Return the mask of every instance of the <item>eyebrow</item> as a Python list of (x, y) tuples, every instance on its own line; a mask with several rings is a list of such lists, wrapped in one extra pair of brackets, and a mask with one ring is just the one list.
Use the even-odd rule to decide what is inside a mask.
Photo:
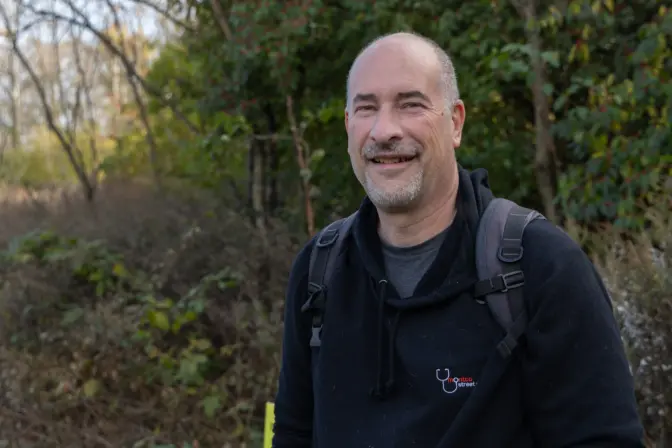
[[(425, 100), (423, 101), (431, 102), (428, 96), (417, 90), (412, 91), (401, 92), (396, 95), (396, 99), (399, 100), (411, 99), (415, 98)], [(353, 103), (362, 102), (374, 102), (377, 100), (377, 96), (375, 94), (365, 93), (359, 93), (361, 94), (356, 94), (353, 100)]]
[(401, 92), (397, 95), (397, 99), (401, 100), (408, 99), (414, 99), (412, 98), (420, 99), (425, 100), (423, 101), (431, 102), (429, 98), (424, 94), (420, 91), (414, 90), (415, 91)]
[(362, 102), (372, 102), (376, 101), (377, 98), (375, 94), (363, 94), (359, 93), (361, 94), (356, 94), (353, 100), (353, 103)]

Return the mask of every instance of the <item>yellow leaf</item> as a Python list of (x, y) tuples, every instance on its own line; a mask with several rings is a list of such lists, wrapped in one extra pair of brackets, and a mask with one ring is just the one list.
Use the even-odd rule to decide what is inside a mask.
[(157, 308), (165, 309), (169, 309), (172, 308), (173, 304), (173, 301), (170, 299), (166, 299), (156, 303)]
[(585, 25), (582, 30), (582, 31), (581, 35), (583, 40), (588, 40), (590, 36), (591, 32), (591, 28), (589, 25)]
[(161, 330), (166, 331), (170, 329), (170, 323), (168, 317), (164, 312), (158, 311), (150, 311), (148, 314), (148, 318), (151, 325)]
[(159, 357), (161, 354), (160, 350), (157, 347), (153, 345), (151, 345), (147, 350), (147, 354), (150, 359), (153, 359)]
[(613, 13), (614, 11), (614, 1), (612, 0), (605, 0), (604, 2), (605, 6), (610, 13)]
[(225, 356), (223, 357), (231, 356), (233, 353), (235, 349), (235, 346), (229, 345), (227, 346), (222, 346), (220, 349), (220, 355)]
[(204, 351), (210, 348), (211, 347), (211, 343), (209, 340), (205, 339), (196, 339), (190, 341), (191, 345), (195, 348), (199, 350)]
[(95, 396), (99, 391), (101, 387), (101, 385), (99, 381), (95, 379), (90, 379), (84, 384), (83, 389), (84, 395), (89, 398)]
[(127, 276), (127, 272), (124, 266), (120, 263), (115, 263), (113, 267), (113, 274), (119, 278), (123, 278)]

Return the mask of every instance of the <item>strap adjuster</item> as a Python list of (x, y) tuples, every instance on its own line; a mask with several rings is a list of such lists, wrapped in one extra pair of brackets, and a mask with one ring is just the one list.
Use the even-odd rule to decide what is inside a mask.
[(335, 243), (339, 235), (339, 231), (336, 229), (331, 229), (327, 228), (319, 237), (315, 245), (320, 248), (329, 246)]
[(301, 308), (301, 312), (306, 312), (313, 309), (320, 309), (324, 307), (325, 303), (324, 294), (325, 296), (326, 287), (318, 285), (314, 283), (309, 283), (308, 288), (309, 294), (308, 298)]
[(499, 275), (498, 278), (501, 278), (502, 286), (500, 289), (501, 292), (506, 292), (512, 289), (520, 287), (524, 285), (524, 276), (523, 271), (519, 270), (508, 273)]
[(498, 255), (499, 260), (505, 263), (515, 263), (521, 260), (523, 257), (524, 250), (522, 246), (518, 245), (510, 247), (503, 246), (499, 248)]
[(318, 326), (313, 326), (312, 329), (312, 333), (310, 342), (310, 346), (313, 347), (320, 347), (321, 345), (321, 339), (320, 337), (322, 329), (322, 325), (321, 324)]

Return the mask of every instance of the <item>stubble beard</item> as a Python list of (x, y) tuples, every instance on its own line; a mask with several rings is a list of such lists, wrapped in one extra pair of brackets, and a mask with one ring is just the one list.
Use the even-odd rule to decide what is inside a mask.
[(365, 178), (364, 187), (368, 197), (376, 207), (385, 210), (403, 210), (409, 208), (419, 197), (422, 189), (423, 179), (423, 170), (419, 169), (406, 184), (391, 190), (380, 188), (371, 178), (368, 173), (365, 173)]

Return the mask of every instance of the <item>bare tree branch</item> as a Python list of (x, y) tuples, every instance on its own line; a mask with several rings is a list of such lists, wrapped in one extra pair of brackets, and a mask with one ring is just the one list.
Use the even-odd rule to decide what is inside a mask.
[[(8, 134), (4, 128), (1, 133), (0, 134), (0, 165), (2, 165), (4, 158), (6, 148), (10, 139), (9, 140)], [(0, 123), (0, 129), (5, 127), (5, 123)]]
[(22, 34), (27, 31), (28, 31), (35, 26), (42, 24), (45, 20), (43, 18), (39, 18), (19, 28), (17, 28), (17, 34)]
[[(83, 65), (81, 58), (79, 45), (81, 36), (75, 35), (74, 30), (71, 29), (71, 33), (73, 46), (73, 54), (75, 61), (76, 67), (80, 80), (81, 85), (83, 86), (83, 94), (85, 98), (86, 108), (88, 112), (89, 132), (89, 148), (91, 152), (93, 166), (96, 167), (92, 182), (96, 182), (97, 176), (98, 153), (96, 141), (97, 133), (97, 128), (94, 116), (94, 107), (90, 92), (92, 87), (91, 83), (87, 80), (86, 72)], [(95, 62), (92, 67), (98, 67)], [(98, 53), (96, 53), (96, 58), (97, 60)]]
[(302, 136), (296, 123), (293, 98), (289, 95), (286, 95), (286, 103), (287, 115), (290, 125), (295, 147), (297, 162), (301, 172), (303, 190), (304, 194), (304, 209), (308, 234), (311, 238), (315, 233), (315, 220), (311, 197), (311, 192), (312, 186), (309, 180), (305, 175), (308, 169), (308, 165), (306, 159), (306, 146)]
[(232, 41), (233, 36), (232, 32), (228, 23), (223, 9), (221, 5), (218, 0), (210, 0), (214, 16), (220, 28), (228, 41)]
[(198, 127), (194, 124), (183, 114), (179, 110), (175, 102), (166, 98), (161, 91), (148, 83), (140, 76), (131, 62), (124, 52), (113, 43), (111, 39), (93, 25), (83, 12), (78, 9), (70, 0), (64, 0), (72, 12), (78, 16), (80, 20), (72, 17), (68, 17), (53, 11), (41, 10), (28, 5), (25, 7), (34, 14), (48, 18), (53, 18), (77, 26), (83, 27), (95, 35), (111, 53), (118, 57), (127, 72), (129, 77), (136, 80), (142, 86), (144, 90), (155, 97), (165, 105), (171, 109), (175, 116), (185, 123), (190, 131), (195, 133), (199, 133)]
[(6, 35), (10, 40), (14, 53), (18, 58), (21, 64), (28, 73), (38, 93), (48, 127), (57, 138), (65, 152), (84, 190), (85, 195), (90, 201), (93, 197), (94, 193), (94, 189), (84, 169), (75, 156), (75, 149), (72, 144), (65, 137), (56, 122), (43, 85), (30, 63), (18, 45), (18, 34), (12, 29), (12, 25), (8, 14), (1, 2), (0, 4), (0, 14), (4, 22), (6, 30)]
[(186, 22), (174, 17), (167, 9), (163, 9), (149, 0), (130, 0), (135, 3), (149, 8), (163, 17), (174, 24), (179, 26), (185, 30), (191, 32), (195, 32), (196, 30)]
[[(155, 184), (158, 187), (162, 186), (159, 172), (157, 152), (157, 148), (153, 133), (149, 121), (149, 116), (145, 105), (136, 83), (136, 79), (131, 76), (127, 73), (127, 78), (132, 90), (134, 98), (138, 107), (145, 131), (145, 135), (149, 150), (149, 154), (150, 164), (154, 178)], [(120, 37), (122, 49), (126, 47), (126, 38), (116, 10), (109, 0), (105, 0), (113, 16), (114, 25)]]

